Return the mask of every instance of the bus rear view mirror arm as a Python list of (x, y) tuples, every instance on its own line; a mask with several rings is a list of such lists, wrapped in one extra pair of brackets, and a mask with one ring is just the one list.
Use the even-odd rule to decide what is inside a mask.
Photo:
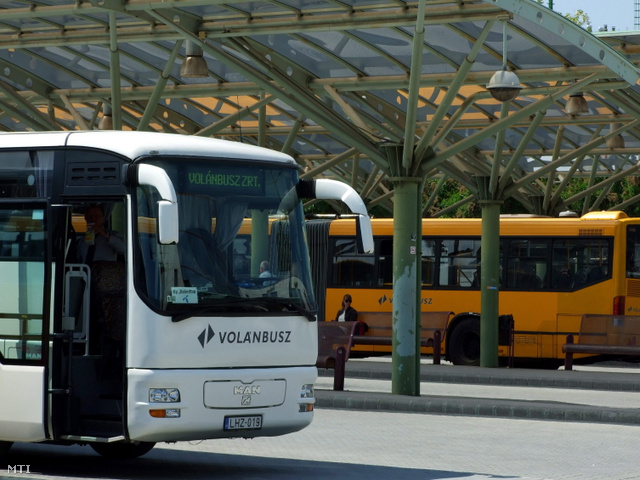
[(158, 208), (158, 215), (156, 229), (157, 236), (159, 244), (174, 244), (178, 242), (179, 232), (177, 196), (173, 184), (164, 169), (153, 165), (145, 164), (135, 164), (130, 167), (129, 172), (131, 183), (137, 185), (144, 185), (152, 187), (156, 189), (162, 198), (157, 204)]
[(371, 223), (366, 207), (363, 201), (356, 191), (350, 186), (342, 182), (328, 179), (319, 179), (315, 181), (315, 198), (327, 200), (340, 200), (348, 206), (352, 213), (357, 214), (357, 234), (358, 246), (361, 252), (366, 253), (373, 253), (374, 248)]
[(356, 224), (358, 247), (361, 252), (366, 253), (372, 253), (374, 248), (371, 224), (370, 218), (363, 201), (356, 191), (350, 186), (342, 182), (328, 179), (319, 179), (315, 180), (300, 180), (294, 189), (287, 194), (281, 203), (280, 210), (286, 211), (290, 211), (298, 200), (304, 198), (326, 200), (339, 200), (346, 204), (353, 213), (358, 215)]

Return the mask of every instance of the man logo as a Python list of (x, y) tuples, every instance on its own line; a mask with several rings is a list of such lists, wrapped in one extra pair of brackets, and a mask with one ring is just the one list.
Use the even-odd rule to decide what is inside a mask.
[(197, 337), (203, 349), (211, 340), (212, 340), (215, 335), (215, 333), (212, 329), (210, 325), (206, 329), (202, 331), (200, 335)]
[(234, 395), (260, 395), (261, 391), (261, 385), (244, 385), (242, 386), (235, 386), (233, 392)]

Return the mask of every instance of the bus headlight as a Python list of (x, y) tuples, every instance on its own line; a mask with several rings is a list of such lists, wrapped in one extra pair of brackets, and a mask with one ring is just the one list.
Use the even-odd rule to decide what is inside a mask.
[(180, 402), (180, 391), (176, 388), (151, 388), (149, 391), (149, 403), (173, 403)]
[(310, 399), (314, 398), (314, 385), (312, 384), (305, 384), (302, 386), (301, 393), (301, 397), (299, 398), (306, 399)]

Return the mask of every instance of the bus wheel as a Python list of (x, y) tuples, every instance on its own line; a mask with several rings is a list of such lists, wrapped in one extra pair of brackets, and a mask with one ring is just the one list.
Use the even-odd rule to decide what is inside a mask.
[(105, 457), (113, 459), (132, 459), (143, 455), (149, 452), (156, 444), (152, 442), (137, 442), (127, 443), (119, 442), (117, 443), (92, 443), (91, 446), (97, 453)]
[(449, 345), (449, 358), (454, 365), (478, 366), (480, 363), (480, 344), (479, 321), (473, 318), (465, 318), (455, 328), (451, 334)]
[(4, 457), (9, 451), (13, 444), (13, 442), (5, 441), (0, 441), (0, 459), (4, 458)]

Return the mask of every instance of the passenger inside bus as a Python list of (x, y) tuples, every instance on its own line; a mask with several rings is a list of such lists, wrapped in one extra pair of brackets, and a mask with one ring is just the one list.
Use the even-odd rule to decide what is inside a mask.
[(570, 288), (572, 281), (570, 272), (567, 268), (563, 268), (554, 278), (554, 283), (552, 284), (552, 288), (556, 288), (562, 290)]
[(78, 250), (82, 262), (91, 266), (94, 262), (105, 261), (117, 262), (119, 255), (124, 255), (124, 251), (125, 245), (123, 240), (116, 232), (109, 230), (105, 227), (105, 213), (103, 205), (91, 204), (86, 208), (84, 216), (87, 224), (87, 230), (84, 236), (80, 237), (79, 241)]
[(90, 292), (91, 312), (91, 341), (90, 351), (101, 354), (103, 358), (102, 371), (107, 375), (115, 375), (119, 370), (119, 362), (123, 354), (122, 349), (124, 337), (126, 308), (126, 278), (124, 263), (121, 259), (125, 251), (125, 243), (121, 236), (114, 231), (107, 228), (105, 224), (106, 218), (104, 206), (92, 203), (85, 209), (85, 219), (87, 223), (86, 233), (79, 240), (78, 249), (81, 263), (87, 264), (91, 270), (91, 288)]
[(261, 262), (260, 267), (260, 271), (259, 278), (270, 278), (273, 276), (272, 275), (269, 269), (270, 268), (269, 261), (265, 260)]

